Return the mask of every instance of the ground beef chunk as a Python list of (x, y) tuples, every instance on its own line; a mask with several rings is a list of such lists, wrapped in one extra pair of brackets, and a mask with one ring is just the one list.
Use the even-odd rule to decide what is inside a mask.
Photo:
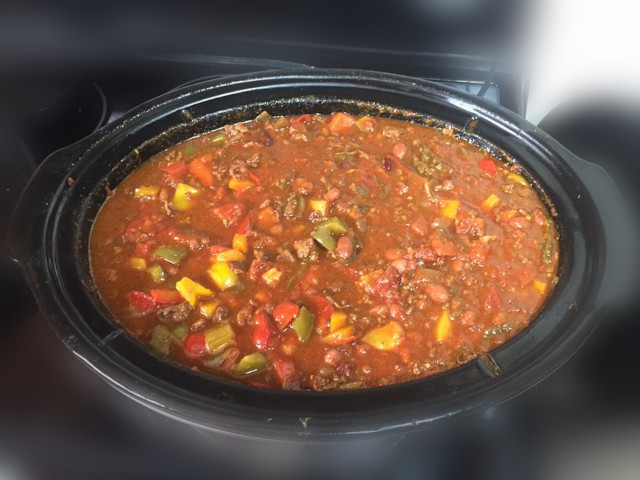
[(170, 238), (177, 243), (187, 248), (192, 251), (196, 251), (208, 246), (211, 244), (211, 238), (205, 234), (188, 227), (168, 228), (167, 233)]
[(247, 305), (240, 310), (237, 314), (235, 318), (235, 323), (239, 326), (244, 326), (248, 324), (252, 318), (253, 314), (254, 307), (251, 305)]
[(228, 318), (229, 317), (229, 313), (228, 309), (222, 306), (218, 306), (213, 316), (214, 321), (218, 322), (222, 322)]
[(170, 323), (185, 321), (189, 315), (192, 310), (188, 303), (185, 302), (180, 304), (164, 307), (157, 310), (157, 314), (158, 318), (161, 322)]
[(475, 218), (470, 216), (466, 216), (456, 221), (455, 226), (456, 232), (457, 234), (468, 235), (473, 238), (479, 237), (484, 234), (485, 226), (484, 220), (480, 218)]
[(307, 239), (295, 241), (293, 247), (299, 259), (313, 262), (318, 261), (319, 257), (319, 251), (313, 240), (311, 238), (307, 238)]
[(248, 127), (242, 123), (237, 123), (235, 124), (230, 125), (226, 125), (222, 128), (224, 128), (226, 134), (231, 138), (247, 132), (248, 131)]

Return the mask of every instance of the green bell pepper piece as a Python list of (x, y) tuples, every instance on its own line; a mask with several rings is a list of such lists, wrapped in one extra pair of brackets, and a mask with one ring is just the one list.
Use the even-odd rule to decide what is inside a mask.
[(172, 336), (171, 332), (165, 327), (160, 325), (157, 325), (152, 329), (149, 344), (153, 350), (163, 355), (168, 355)]
[(245, 375), (253, 373), (262, 368), (267, 364), (267, 359), (261, 352), (256, 352), (251, 354), (244, 356), (240, 361), (236, 367), (235, 373), (239, 375)]
[(178, 266), (187, 254), (186, 250), (180, 247), (172, 246), (160, 246), (155, 249), (152, 253), (152, 258), (159, 258), (164, 260), (174, 265)]
[(337, 245), (337, 241), (333, 237), (329, 229), (325, 227), (321, 226), (313, 231), (311, 235), (313, 239), (317, 241), (320, 245), (326, 249), (331, 251), (335, 249)]
[(189, 328), (188, 326), (184, 324), (179, 324), (181, 325), (176, 326), (171, 332), (173, 336), (177, 338), (179, 341), (183, 342), (186, 337), (189, 333)]
[(300, 310), (297, 317), (293, 321), (291, 325), (293, 329), (296, 333), (298, 337), (302, 342), (306, 342), (310, 336), (313, 330), (314, 326), (314, 315), (307, 309), (303, 306)]
[(320, 228), (324, 228), (328, 229), (331, 233), (339, 234), (343, 234), (347, 232), (347, 227), (340, 219), (336, 217), (331, 218), (326, 220), (320, 223), (318, 227)]

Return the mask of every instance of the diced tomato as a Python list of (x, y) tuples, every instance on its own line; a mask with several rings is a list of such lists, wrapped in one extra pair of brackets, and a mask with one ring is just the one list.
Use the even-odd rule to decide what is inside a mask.
[(290, 124), (290, 129), (295, 131), (302, 132), (306, 132), (307, 130), (306, 126), (310, 123), (311, 119), (310, 114), (304, 114), (300, 116), (293, 119)]
[(520, 288), (523, 288), (530, 284), (535, 278), (536, 275), (534, 271), (525, 267), (513, 267), (512, 270), (512, 274), (514, 279), (517, 283)]
[(272, 361), (275, 373), (280, 383), (284, 387), (298, 380), (300, 375), (295, 369), (295, 366), (291, 360), (285, 359), (281, 357), (275, 357)]
[(257, 348), (261, 350), (267, 349), (270, 345), (270, 341), (272, 333), (272, 327), (268, 316), (264, 310), (258, 308), (253, 316), (252, 341)]
[(181, 294), (177, 290), (165, 289), (150, 289), (150, 295), (160, 306), (173, 305), (180, 303), (184, 300)]
[(252, 226), (252, 220), (250, 214), (248, 214), (244, 216), (244, 217), (238, 224), (236, 229), (236, 233), (245, 235), (251, 231), (253, 227)]
[(213, 213), (219, 217), (223, 222), (226, 227), (232, 227), (239, 223), (243, 216), (246, 214), (247, 208), (244, 204), (240, 203), (229, 203), (213, 209)]
[(496, 312), (500, 310), (502, 306), (501, 300), (496, 290), (492, 287), (488, 287), (485, 293), (483, 303), (485, 309), (489, 311)]
[(310, 123), (311, 119), (311, 115), (309, 114), (304, 114), (302, 115), (301, 115), (292, 120), (293, 121), (291, 122), (300, 123), (307, 125)]
[(273, 317), (275, 322), (277, 326), (280, 330), (284, 330), (298, 314), (300, 309), (298, 305), (294, 303), (285, 301), (277, 304), (273, 311)]
[(135, 253), (137, 257), (146, 257), (149, 253), (153, 244), (150, 242), (143, 242), (141, 243), (137, 243), (135, 247)]
[(330, 302), (323, 296), (319, 295), (314, 295), (307, 298), (309, 302), (312, 306), (312, 311), (315, 315), (317, 324), (320, 329), (324, 329), (328, 325), (331, 315), (334, 311), (334, 309)]
[(188, 168), (185, 162), (179, 162), (171, 165), (166, 166), (163, 170), (166, 174), (175, 179), (180, 179), (184, 177), (188, 172)]
[(212, 156), (209, 154), (197, 158), (190, 162), (188, 168), (191, 174), (195, 177), (204, 185), (208, 187), (213, 186), (214, 182), (214, 178), (213, 173), (211, 169), (211, 162)]
[(186, 336), (183, 343), (183, 348), (186, 355), (190, 357), (203, 357), (206, 353), (206, 343), (204, 334), (198, 333), (192, 333)]
[(129, 294), (129, 299), (131, 304), (133, 308), (140, 312), (147, 312), (153, 310), (158, 307), (158, 304), (154, 298), (150, 295), (140, 291), (130, 291)]
[(412, 223), (410, 227), (412, 231), (416, 234), (420, 236), (426, 236), (429, 232), (429, 225), (423, 217), (420, 217)]
[(354, 126), (355, 120), (353, 116), (340, 112), (333, 114), (327, 125), (328, 130), (332, 132), (339, 133), (343, 132)]
[(483, 171), (489, 174), (494, 175), (496, 174), (498, 170), (497, 166), (493, 160), (487, 157), (484, 157), (480, 162), (480, 166)]

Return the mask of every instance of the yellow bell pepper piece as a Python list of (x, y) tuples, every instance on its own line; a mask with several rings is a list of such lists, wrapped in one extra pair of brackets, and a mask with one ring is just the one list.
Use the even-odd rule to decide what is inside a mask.
[(281, 271), (274, 267), (265, 272), (262, 277), (266, 284), (270, 286), (275, 286), (279, 281), (282, 275)]
[(244, 191), (256, 185), (253, 181), (243, 179), (231, 178), (229, 181), (228, 186), (230, 189), (235, 191), (240, 192)]
[(173, 199), (173, 205), (175, 210), (180, 211), (184, 211), (189, 209), (193, 206), (194, 202), (194, 197), (202, 193), (197, 189), (187, 184), (179, 183), (176, 188)]
[(493, 194), (490, 195), (484, 200), (482, 204), (483, 209), (488, 210), (490, 210), (496, 207), (500, 204), (501, 200), (497, 195)]
[(203, 297), (211, 296), (213, 292), (200, 284), (186, 277), (184, 277), (176, 283), (175, 287), (182, 296), (191, 306), (195, 306), (198, 298)]
[(448, 310), (443, 310), (438, 320), (436, 328), (436, 339), (439, 343), (443, 341), (451, 334), (451, 320), (450, 315)]
[(335, 332), (339, 330), (347, 325), (347, 315), (343, 312), (335, 312), (331, 314), (330, 321), (330, 332)]
[(209, 276), (219, 289), (223, 291), (238, 285), (239, 281), (238, 277), (233, 271), (227, 262), (217, 262), (212, 265), (208, 271)]
[(539, 281), (537, 280), (533, 282), (534, 291), (535, 290), (539, 295), (543, 295), (545, 293), (547, 286), (545, 282)]
[(327, 213), (328, 203), (326, 200), (310, 200), (309, 203), (310, 209), (319, 213), (323, 216), (326, 216)]
[(200, 303), (199, 309), (201, 315), (207, 318), (211, 318), (215, 312), (220, 303), (220, 302), (214, 300), (212, 301)]
[(134, 194), (135, 198), (151, 199), (155, 199), (158, 195), (160, 188), (157, 186), (140, 186), (135, 189)]
[(441, 214), (445, 217), (450, 219), (454, 219), (456, 217), (460, 202), (457, 200), (441, 200), (440, 202), (442, 205), (441, 210)]
[(401, 325), (395, 321), (391, 321), (386, 325), (370, 331), (364, 336), (362, 340), (379, 350), (392, 350), (400, 345), (404, 338), (404, 331)]
[(215, 259), (218, 262), (243, 261), (247, 258), (241, 251), (234, 249), (229, 249), (216, 254)]
[(340, 345), (350, 343), (355, 339), (354, 335), (355, 329), (353, 325), (349, 325), (337, 330), (330, 333), (323, 338), (324, 342), (333, 345)]
[(133, 257), (129, 259), (129, 265), (132, 269), (137, 270), (145, 270), (147, 267), (147, 263), (145, 259), (143, 258)]
[(513, 181), (522, 185), (527, 186), (528, 184), (527, 180), (522, 176), (518, 174), (512, 172), (507, 175), (507, 179)]
[(235, 234), (233, 238), (232, 244), (233, 248), (241, 252), (246, 253), (248, 250), (248, 242), (247, 237), (241, 234)]

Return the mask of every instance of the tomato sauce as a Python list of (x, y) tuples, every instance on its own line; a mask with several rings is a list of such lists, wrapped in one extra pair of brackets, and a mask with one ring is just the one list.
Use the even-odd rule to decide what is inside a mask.
[(506, 342), (529, 324), (554, 287), (558, 260), (558, 235), (547, 208), (518, 164), (506, 164), (479, 147), (462, 140), (449, 128), (437, 129), (384, 118), (356, 117), (344, 113), (273, 118), (264, 112), (252, 122), (231, 125), (181, 143), (155, 156), (126, 178), (105, 203), (95, 221), (91, 237), (92, 272), (101, 297), (117, 322), (157, 353), (194, 370), (261, 387), (320, 390), (365, 388), (407, 381), (454, 368)]

